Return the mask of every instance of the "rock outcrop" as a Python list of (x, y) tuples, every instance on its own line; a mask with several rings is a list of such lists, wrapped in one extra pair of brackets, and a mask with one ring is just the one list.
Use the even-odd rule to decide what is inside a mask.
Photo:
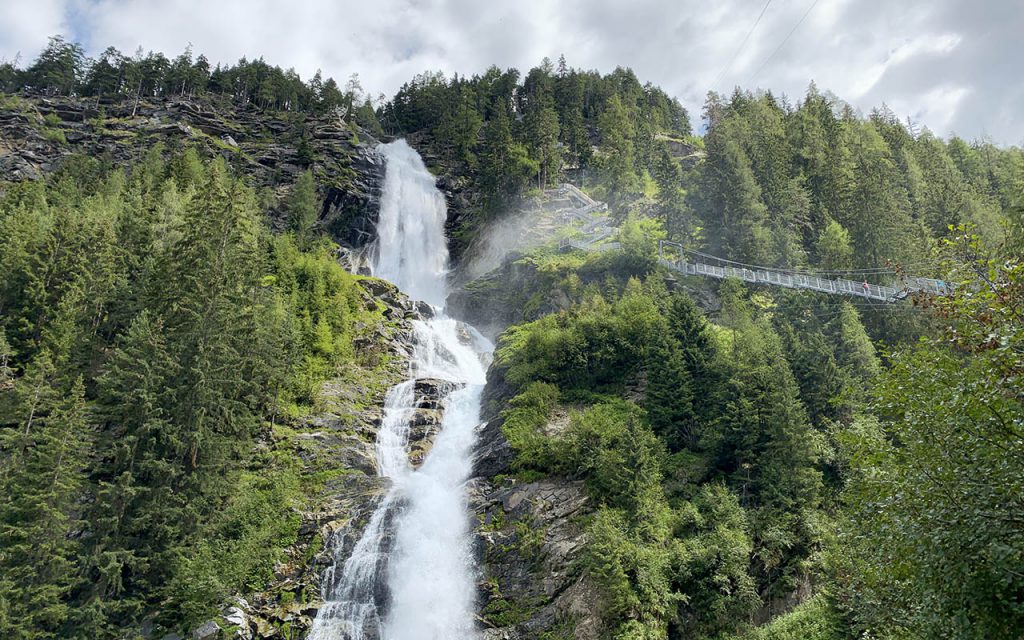
[[(378, 141), (354, 124), (342, 122), (334, 115), (317, 116), (297, 115), (293, 118), (209, 96), (196, 100), (180, 97), (110, 102), (57, 97), (5, 96), (0, 102), (0, 182), (40, 178), (57, 169), (66, 157), (79, 153), (124, 167), (139, 159), (153, 146), (161, 143), (166, 151), (194, 145), (208, 156), (219, 155), (247, 177), (253, 185), (273, 190), (284, 196), (302, 171), (312, 170), (323, 202), (319, 223), (340, 243), (351, 248), (360, 248), (372, 240), (384, 176), (384, 163), (376, 149)], [(285, 225), (285, 211), (271, 210), (272, 221), (279, 229)]]
[[(600, 595), (578, 561), (578, 555), (585, 542), (583, 520), (592, 508), (582, 482), (554, 476), (535, 481), (521, 481), (512, 472), (513, 452), (501, 429), (501, 411), (513, 393), (499, 367), (491, 367), (483, 401), (484, 422), (479, 432), (469, 499), (478, 524), (476, 551), (481, 573), (478, 597), (483, 635), (488, 640), (523, 640), (537, 638), (574, 638), (578, 640), (597, 639), (602, 632)], [(567, 421), (565, 411), (556, 411), (545, 430), (550, 433), (560, 431)]]
[(481, 618), (485, 626), (484, 638), (514, 640), (543, 637), (547, 634), (562, 634), (552, 637), (597, 638), (600, 631), (600, 597), (576, 559), (585, 541), (581, 519), (589, 511), (589, 502), (581, 482), (550, 478), (535, 482), (520, 482), (510, 477), (497, 483), (481, 479), (474, 484), (471, 496), (478, 521), (478, 550), (485, 578), (480, 585)]

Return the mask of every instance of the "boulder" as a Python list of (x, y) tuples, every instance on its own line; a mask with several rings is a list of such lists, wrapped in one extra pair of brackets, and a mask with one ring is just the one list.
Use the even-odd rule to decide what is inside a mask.
[(222, 628), (213, 620), (209, 620), (201, 625), (192, 632), (191, 636), (192, 640), (216, 640)]

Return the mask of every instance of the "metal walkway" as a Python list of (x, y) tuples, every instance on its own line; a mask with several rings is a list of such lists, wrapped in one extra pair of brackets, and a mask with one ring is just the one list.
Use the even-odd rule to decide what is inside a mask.
[[(724, 259), (688, 250), (676, 243), (659, 240), (659, 265), (686, 275), (720, 278), (735, 278), (751, 283), (814, 291), (829, 294), (853, 296), (885, 303), (897, 302), (914, 293), (941, 295), (950, 292), (948, 283), (935, 279), (893, 275), (895, 279), (889, 284), (876, 284), (812, 274), (800, 271), (738, 264)], [(607, 213), (607, 205), (592, 199), (573, 185), (563, 184), (558, 188), (558, 195), (569, 199), (574, 207), (560, 212), (560, 219), (566, 226), (578, 223), (582, 238), (565, 238), (560, 241), (560, 249), (577, 249), (585, 251), (605, 251), (620, 248), (620, 242), (605, 242), (617, 233)], [(674, 248), (680, 257), (667, 257), (669, 248)]]
[(560, 249), (574, 248), (586, 251), (605, 251), (620, 248), (619, 242), (602, 242), (617, 233), (618, 229), (611, 225), (611, 220), (607, 213), (608, 208), (606, 203), (595, 201), (572, 184), (561, 184), (558, 190), (558, 194), (569, 199), (575, 206), (560, 213), (560, 219), (566, 226), (576, 223), (580, 224), (579, 230), (583, 238), (565, 238), (560, 241)]

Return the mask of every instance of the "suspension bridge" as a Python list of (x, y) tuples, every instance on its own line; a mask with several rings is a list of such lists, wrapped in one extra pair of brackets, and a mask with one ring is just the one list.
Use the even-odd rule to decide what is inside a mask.
[[(832, 276), (828, 273), (814, 273), (791, 269), (786, 269), (744, 264), (688, 249), (681, 244), (661, 240), (659, 244), (659, 264), (684, 275), (717, 278), (736, 278), (749, 283), (806, 290), (829, 294), (851, 296), (884, 303), (895, 303), (915, 293), (941, 295), (950, 292), (950, 285), (942, 280), (902, 275), (893, 270), (873, 270), (871, 275), (887, 275), (892, 278), (886, 285)], [(560, 212), (560, 221), (566, 226), (573, 226), (578, 233), (559, 242), (562, 250), (606, 251), (620, 248), (620, 243), (612, 240), (619, 230), (611, 222), (606, 204), (595, 201), (573, 185), (563, 184), (558, 188), (558, 195), (569, 200), (573, 206)], [(836, 272), (846, 275), (854, 272)]]

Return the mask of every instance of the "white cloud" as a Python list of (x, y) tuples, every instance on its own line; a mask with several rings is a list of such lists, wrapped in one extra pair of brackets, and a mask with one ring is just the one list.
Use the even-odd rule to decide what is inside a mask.
[(865, 95), (878, 84), (888, 69), (897, 67), (921, 55), (941, 55), (951, 53), (961, 41), (961, 37), (956, 34), (941, 34), (920, 36), (909, 40), (899, 45), (888, 53), (882, 61), (867, 68), (859, 74), (860, 78), (850, 87), (850, 95), (844, 97), (852, 100), (857, 100)]
[[(463, 74), (481, 73), (490, 64), (527, 70), (545, 56), (566, 55), (570, 65), (607, 72), (621, 64), (680, 98), (697, 120), (708, 89), (729, 93), (734, 85), (766, 88), (799, 100), (812, 79), (865, 112), (885, 102), (901, 116), (910, 115), (942, 135), (954, 131), (971, 138), (988, 134), (1001, 143), (1020, 143), (1024, 136), (1024, 92), (1014, 80), (1020, 74), (1015, 61), (1024, 58), (1024, 42), (1018, 31), (1024, 20), (1024, 3), (1014, 0), (965, 3), (959, 0), (819, 0), (789, 40), (784, 39), (815, 0), (774, 0), (742, 50), (737, 49), (764, 5), (764, 0), (564, 0), (559, 2), (540, 0), (379, 0), (375, 2), (318, 0), (6, 0), (0, 6), (0, 58), (19, 51), (33, 57), (53, 32), (78, 36), (93, 54), (112, 44), (130, 54), (139, 46), (175, 56), (189, 44), (215, 62), (233, 62), (242, 57), (262, 56), (270, 63), (294, 68), (307, 78), (318, 68), (342, 82), (357, 71), (366, 89), (390, 94), (414, 74), (430, 69)], [(712, 85), (735, 52), (736, 58), (719, 83)]]
[(65, 3), (61, 0), (34, 0), (28, 1), (15, 0), (0, 3), (0, 60), (12, 61), (20, 55), (22, 63), (35, 57), (46, 45), (48, 37), (60, 33), (67, 33), (69, 29), (65, 19)]

